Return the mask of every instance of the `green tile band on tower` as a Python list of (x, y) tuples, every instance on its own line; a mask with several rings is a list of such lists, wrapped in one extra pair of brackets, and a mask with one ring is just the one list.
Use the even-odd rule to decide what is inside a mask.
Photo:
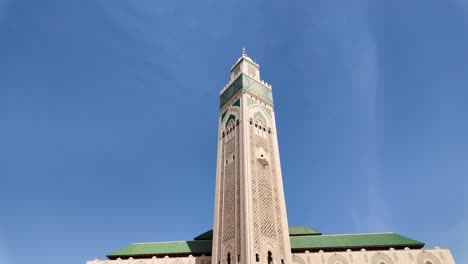
[(238, 94), (242, 89), (249, 92), (265, 101), (265, 102), (273, 106), (272, 90), (249, 76), (245, 74), (241, 74), (220, 96), (220, 109), (224, 107), (234, 96)]

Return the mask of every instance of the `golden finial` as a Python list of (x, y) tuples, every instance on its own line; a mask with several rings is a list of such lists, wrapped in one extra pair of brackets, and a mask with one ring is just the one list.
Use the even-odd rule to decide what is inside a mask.
[(245, 57), (247, 57), (247, 54), (245, 46), (242, 50), (242, 55)]

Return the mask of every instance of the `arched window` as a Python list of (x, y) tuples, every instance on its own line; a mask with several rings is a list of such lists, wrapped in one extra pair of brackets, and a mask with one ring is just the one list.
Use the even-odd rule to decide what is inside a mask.
[(229, 134), (228, 136), (228, 140), (232, 139), (235, 135), (235, 131), (234, 126), (235, 128), (235, 123), (232, 119), (228, 124), (227, 126)]
[(256, 257), (256, 262), (260, 262), (259, 254), (257, 252)]
[(260, 137), (266, 138), (266, 128), (265, 124), (262, 123), (262, 121), (257, 119), (255, 122), (255, 135), (262, 136)]
[(231, 256), (229, 252), (227, 255), (227, 264), (231, 264)]
[(273, 259), (272, 254), (269, 250), (268, 252), (268, 256), (267, 261), (268, 264), (273, 264)]

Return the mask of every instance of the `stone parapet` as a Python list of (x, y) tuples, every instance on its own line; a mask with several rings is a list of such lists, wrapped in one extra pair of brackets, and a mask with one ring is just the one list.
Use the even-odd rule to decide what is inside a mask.
[(315, 252), (311, 253), (307, 252), (303, 253), (296, 253), (292, 255), (293, 263), (296, 264), (455, 264), (455, 262), (450, 251), (447, 249), (434, 248), (436, 249), (424, 249), (416, 250), (412, 249), (396, 250), (392, 249), (388, 250), (370, 251), (363, 250), (357, 251), (348, 250), (343, 252)]
[[(354, 251), (349, 250), (340, 252), (312, 252), (296, 253), (292, 254), (292, 260), (294, 264), (455, 264), (452, 254), (448, 249), (433, 248), (435, 249), (425, 249), (417, 250), (411, 249), (399, 250), (389, 249), (391, 250), (369, 251), (364, 250)], [(140, 259), (95, 260), (88, 261), (87, 264), (211, 264), (211, 256), (202, 256), (194, 257), (191, 256), (187, 257), (172, 257)]]
[(133, 258), (127, 259), (105, 260), (100, 260), (96, 259), (87, 262), (87, 264), (211, 264), (211, 256), (198, 256), (196, 257), (191, 256), (187, 257), (171, 257), (155, 258), (157, 257), (141, 259), (140, 258), (134, 259)]

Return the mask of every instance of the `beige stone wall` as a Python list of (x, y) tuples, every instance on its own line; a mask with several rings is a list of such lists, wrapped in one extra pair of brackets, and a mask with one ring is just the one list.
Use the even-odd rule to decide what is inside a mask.
[[(242, 169), (241, 165), (242, 157), (241, 150), (242, 144), (240, 143), (242, 131), (241, 116), (241, 107), (231, 105), (226, 109), (227, 113), (225, 119), (219, 122), (217, 173), (215, 198), (215, 202), (213, 246), (212, 250), (215, 262), (216, 263), (225, 259), (230, 255), (232, 263), (236, 263), (241, 250), (241, 181)], [(241, 100), (241, 94), (233, 97), (234, 101)], [(235, 119), (227, 121), (230, 116), (234, 116)]]
[[(282, 259), (285, 263), (290, 263), (290, 249), (287, 223), (287, 219), (281, 173), (276, 127), (274, 116), (274, 109), (262, 100), (246, 93), (244, 96), (244, 101), (248, 102), (246, 108), (246, 123), (248, 127), (247, 140), (248, 151), (246, 157), (246, 161), (249, 166), (248, 172), (246, 177), (249, 182), (249, 198), (246, 203), (251, 216), (248, 223), (251, 231), (251, 257), (255, 254), (259, 254), (260, 262), (265, 262), (268, 257), (268, 252), (272, 252), (273, 261), (280, 264)], [(256, 263), (254, 258), (250, 263)]]
[[(226, 102), (220, 110), (218, 141), (218, 148), (212, 255), (212, 264), (224, 263), (230, 257), (233, 264), (237, 263), (239, 258), (241, 263), (256, 263), (257, 255), (261, 263), (265, 263), (268, 258), (273, 258), (275, 263), (292, 263), (291, 258), (286, 209), (284, 196), (274, 111), (270, 101), (247, 90), (241, 89)], [(244, 53), (231, 70), (231, 80), (224, 90), (242, 73), (250, 76), (255, 84), (261, 86), (263, 91), (267, 91), (272, 87), (260, 79), (259, 67)]]
[(453, 257), (448, 249), (442, 249), (437, 248), (433, 249), (413, 250), (396, 250), (366, 251), (365, 250), (359, 251), (334, 252), (302, 253), (297, 253), (293, 254), (292, 259), (294, 264), (455, 264)]
[[(452, 254), (448, 249), (442, 249), (437, 248), (433, 249), (411, 250), (403, 250), (359, 251), (333, 252), (297, 253), (291, 255), (293, 264), (455, 264)], [(88, 261), (87, 264), (211, 264), (211, 256), (203, 256), (201, 257), (189, 257), (171, 258), (167, 257), (163, 258), (137, 259), (113, 260), (96, 260)], [(266, 263), (266, 261), (261, 261), (260, 264)], [(275, 260), (274, 264), (279, 263)]]
[(206, 256), (194, 257), (190, 256), (188, 257), (183, 257), (171, 258), (167, 257), (161, 258), (155, 258), (155, 257), (147, 259), (125, 259), (119, 260), (121, 259), (115, 260), (96, 260), (88, 261), (87, 264), (211, 264), (211, 256)]

